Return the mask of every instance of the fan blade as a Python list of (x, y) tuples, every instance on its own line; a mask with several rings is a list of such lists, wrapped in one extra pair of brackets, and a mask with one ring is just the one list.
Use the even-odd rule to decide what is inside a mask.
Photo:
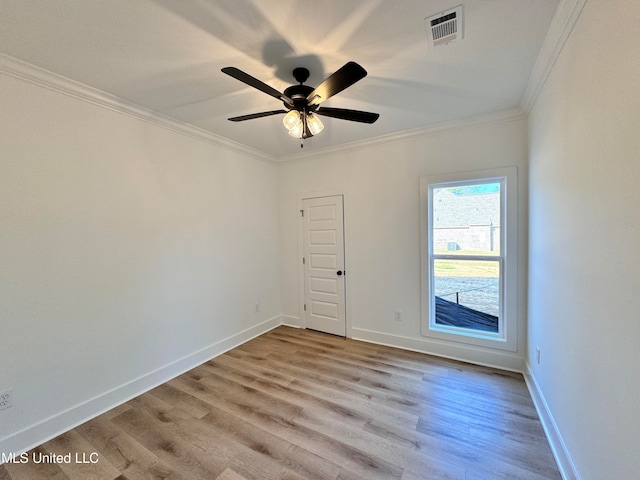
[(349, 62), (342, 67), (327, 78), (306, 97), (310, 105), (316, 105), (324, 101), (347, 88), (363, 78), (367, 75), (366, 70), (358, 64), (354, 62)]
[(250, 75), (234, 67), (225, 67), (220, 70), (226, 74), (244, 83), (286, 103), (293, 106), (293, 100), (270, 86)]
[(284, 110), (273, 110), (275, 111), (270, 111), (251, 114), (240, 116), (229, 118), (228, 120), (235, 122), (243, 121), (258, 118), (284, 113), (288, 113)]
[(320, 108), (314, 112), (315, 114), (352, 121), (360, 122), (370, 124), (374, 123), (378, 119), (380, 115), (376, 113), (354, 110), (338, 108)]

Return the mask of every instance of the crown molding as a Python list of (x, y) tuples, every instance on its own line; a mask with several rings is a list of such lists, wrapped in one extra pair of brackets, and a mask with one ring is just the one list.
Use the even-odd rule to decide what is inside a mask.
[(412, 141), (417, 139), (462, 131), (496, 124), (507, 123), (526, 119), (527, 114), (518, 107), (516, 108), (474, 116), (452, 121), (439, 123), (426, 127), (403, 131), (362, 140), (327, 148), (276, 158), (276, 163), (287, 163), (315, 157), (337, 154), (343, 152), (366, 147), (381, 146)]
[(213, 145), (271, 162), (277, 160), (273, 156), (217, 135), (205, 130), (164, 115), (100, 90), (28, 63), (5, 54), (0, 53), (0, 73), (82, 101), (126, 115), (169, 130)]
[(520, 108), (528, 115), (535, 104), (551, 72), (585, 5), (588, 0), (561, 0), (559, 4), (535, 63), (526, 88), (520, 103)]

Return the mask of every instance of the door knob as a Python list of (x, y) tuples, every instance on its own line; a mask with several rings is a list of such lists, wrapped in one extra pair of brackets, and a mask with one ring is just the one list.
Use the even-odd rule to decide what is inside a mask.
[(338, 270), (337, 273), (338, 276), (340, 276), (344, 273), (340, 270)]

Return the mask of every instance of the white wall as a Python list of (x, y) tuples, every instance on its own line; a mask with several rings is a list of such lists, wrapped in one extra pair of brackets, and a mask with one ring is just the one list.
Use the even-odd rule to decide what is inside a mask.
[[(217, 146), (0, 74), (0, 391), (13, 387), (14, 407), (0, 412), (0, 452), (22, 450), (142, 391), (280, 322), (277, 166), (242, 153)], [(260, 303), (260, 313), (254, 313), (254, 303)]]
[[(358, 147), (286, 163), (280, 166), (280, 200), (282, 303), (285, 322), (296, 325), (302, 325), (299, 301), (298, 200), (305, 194), (328, 191), (345, 192), (345, 227), (347, 286), (347, 336), (365, 339), (517, 370), (524, 367), (525, 334), (526, 326), (524, 320), (526, 250), (522, 248), (519, 261), (522, 278), (519, 286), (520, 308), (518, 349), (516, 353), (498, 353), (479, 348), (466, 347), (461, 344), (430, 340), (420, 335), (420, 255), (419, 178), (424, 176), (519, 165), (521, 238), (526, 245), (525, 221), (526, 205), (526, 121), (517, 119), (508, 122), (474, 127), (400, 142)], [(394, 310), (402, 310), (403, 322), (394, 321)]]
[[(569, 474), (586, 479), (637, 479), (640, 471), (640, 343), (640, 319), (638, 307), (640, 276), (640, 62), (637, 47), (640, 43), (640, 4), (635, 0), (590, 1), (586, 5), (554, 68), (550, 77), (529, 118), (530, 152), (529, 366), (570, 458), (567, 462)], [(535, 364), (535, 346), (541, 347), (541, 365)], [(571, 473), (571, 457), (576, 470)]]

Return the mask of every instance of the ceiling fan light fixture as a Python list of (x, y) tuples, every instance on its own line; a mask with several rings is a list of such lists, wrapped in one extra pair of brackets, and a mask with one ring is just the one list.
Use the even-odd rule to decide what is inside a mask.
[(316, 135), (321, 132), (324, 128), (322, 121), (315, 115), (312, 113), (307, 114), (307, 124), (310, 131), (312, 135)]
[(283, 125), (289, 130), (296, 125), (300, 123), (301, 125), (300, 112), (296, 110), (290, 110), (285, 116), (283, 119)]
[(303, 133), (304, 129), (303, 122), (300, 120), (295, 124), (288, 130), (289, 135), (296, 138), (302, 138)]

